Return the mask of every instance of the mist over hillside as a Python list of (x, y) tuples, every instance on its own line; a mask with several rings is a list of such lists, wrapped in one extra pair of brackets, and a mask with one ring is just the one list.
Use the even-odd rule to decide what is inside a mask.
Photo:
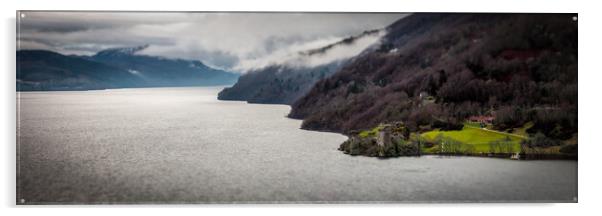
[(299, 51), (292, 53), (285, 53), (275, 56), (273, 63), (261, 67), (250, 71), (242, 75), (234, 86), (225, 89), (219, 94), (218, 99), (223, 100), (241, 100), (253, 103), (291, 104), (308, 92), (314, 83), (329, 76), (338, 70), (351, 59), (367, 49), (377, 46), (381, 37), (386, 33), (382, 30), (373, 30), (371, 31), (366, 31), (358, 35), (352, 36), (321, 47)]

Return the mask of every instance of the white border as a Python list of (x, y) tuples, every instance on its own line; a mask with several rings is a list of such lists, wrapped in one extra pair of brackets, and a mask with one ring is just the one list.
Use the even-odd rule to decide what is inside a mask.
[[(2, 1), (2, 49), (0, 60), (3, 67), (1, 89), (2, 113), (1, 137), (2, 151), (0, 171), (1, 175), (1, 184), (0, 203), (3, 207), (1, 215), (45, 215), (49, 213), (67, 215), (103, 215), (118, 214), (171, 215), (202, 212), (212, 214), (252, 214), (262, 215), (267, 214), (306, 215), (310, 214), (347, 215), (401, 214), (408, 215), (421, 215), (428, 214), (447, 215), (455, 213), (465, 215), (574, 215), (599, 213), (601, 175), (599, 170), (601, 146), (599, 131), (601, 119), (599, 102), (601, 90), (602, 65), (598, 59), (602, 50), (600, 46), (600, 20), (599, 9), (593, 0), (588, 3), (572, 1), (544, 0), (531, 1), (527, 0), (441, 0), (437, 1), (413, 0), (345, 0), (337, 1), (315, 0), (300, 0), (290, 1), (282, 0), (252, 1), (238, 0), (200, 1), (170, 0), (154, 1), (144, 0), (136, 1), (114, 0), (87, 1), (65, 0), (37, 1), (31, 0), (17, 0), (9, 2)], [(333, 205), (201, 205), (117, 206), (39, 206), (29, 207), (15, 206), (15, 79), (15, 22), (16, 10), (107, 10), (214, 11), (334, 11), (357, 12), (564, 12), (579, 13), (579, 139), (580, 143), (579, 176), (579, 204), (421, 204)]]

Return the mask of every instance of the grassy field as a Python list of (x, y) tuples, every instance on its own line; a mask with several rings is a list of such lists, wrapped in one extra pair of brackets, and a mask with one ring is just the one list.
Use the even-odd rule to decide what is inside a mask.
[(527, 129), (528, 129), (534, 125), (533, 122), (529, 122), (524, 125), (524, 126), (519, 128), (515, 128), (513, 131), (513, 134), (515, 134), (527, 137), (528, 136)]
[(456, 140), (465, 144), (473, 145), (475, 148), (475, 152), (489, 152), (490, 148), (489, 144), (493, 141), (505, 139), (507, 137), (509, 137), (511, 141), (510, 141), (516, 151), (520, 150), (520, 143), (525, 137), (523, 136), (485, 129), (478, 128), (471, 125), (466, 125), (462, 130), (454, 131), (431, 131), (421, 134), (422, 137), (429, 141), (433, 142), (440, 133), (445, 137), (447, 137)]

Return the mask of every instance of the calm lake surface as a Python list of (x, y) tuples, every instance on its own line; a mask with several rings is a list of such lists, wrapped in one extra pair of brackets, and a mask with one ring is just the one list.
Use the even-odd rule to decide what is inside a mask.
[(476, 201), (493, 202), (549, 201), (574, 202), (577, 196), (577, 161), (523, 161), (470, 157), (441, 157), (431, 156), (384, 159), (345, 155), (336, 149), (347, 138), (339, 134), (300, 130), (301, 121), (286, 118), (290, 106), (248, 104), (244, 102), (219, 101), (215, 98), (221, 87), (205, 88), (163, 88), (60, 92), (23, 92), (18, 95), (18, 134), (17, 202), (29, 203), (123, 203), (292, 202), (458, 202)]

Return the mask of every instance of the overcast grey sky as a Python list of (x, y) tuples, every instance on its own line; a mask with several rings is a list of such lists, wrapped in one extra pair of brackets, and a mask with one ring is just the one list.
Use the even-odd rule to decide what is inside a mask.
[(24, 12), (25, 17), (19, 19), (20, 33), (17, 38), (20, 49), (45, 49), (67, 54), (90, 55), (100, 50), (108, 48), (135, 46), (147, 44), (151, 46), (141, 53), (172, 58), (180, 58), (200, 60), (209, 65), (227, 69), (244, 70), (255, 65), (263, 59), (272, 59), (279, 53), (317, 48), (337, 41), (345, 37), (358, 34), (366, 30), (382, 28), (403, 17), (406, 14), (335, 13), (331, 14), (319, 13), (168, 13), (118, 12)]

